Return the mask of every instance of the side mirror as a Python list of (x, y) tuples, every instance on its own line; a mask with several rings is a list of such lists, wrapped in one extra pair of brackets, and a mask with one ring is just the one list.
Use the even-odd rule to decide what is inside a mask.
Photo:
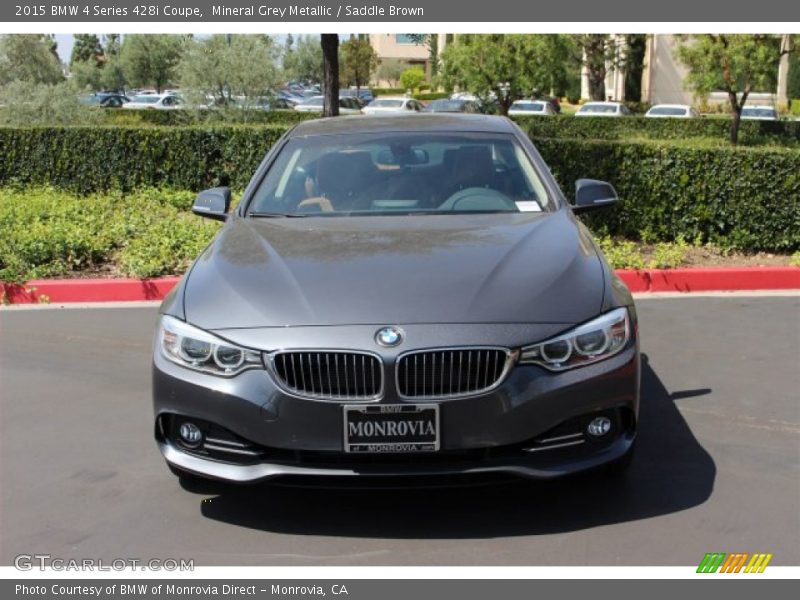
[(227, 220), (231, 197), (231, 192), (229, 187), (217, 187), (200, 192), (195, 200), (192, 210), (195, 214), (208, 218), (223, 221)]
[(613, 186), (606, 182), (589, 179), (578, 179), (575, 184), (575, 203), (572, 207), (574, 213), (584, 212), (613, 205), (618, 202), (618, 196)]

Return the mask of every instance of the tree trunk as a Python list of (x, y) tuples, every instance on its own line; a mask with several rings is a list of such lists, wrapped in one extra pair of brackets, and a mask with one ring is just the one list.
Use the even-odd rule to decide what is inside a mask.
[(324, 82), (324, 102), (323, 115), (327, 117), (335, 116), (339, 116), (339, 66), (338, 55), (339, 39), (337, 34), (321, 34), (321, 46), (323, 54)]
[(732, 145), (738, 145), (738, 136), (740, 125), (742, 108), (743, 108), (746, 102), (749, 92), (745, 91), (742, 95), (741, 101), (738, 101), (735, 92), (728, 92), (732, 110), (732, 117), (730, 133), (730, 141)]
[(588, 74), (590, 96), (593, 101), (605, 101), (605, 69), (602, 73), (594, 72), (590, 67)]

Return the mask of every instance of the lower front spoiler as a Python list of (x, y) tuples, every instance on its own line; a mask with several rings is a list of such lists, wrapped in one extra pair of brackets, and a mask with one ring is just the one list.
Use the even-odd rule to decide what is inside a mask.
[[(283, 477), (377, 477), (415, 477), (457, 475), (507, 475), (530, 479), (547, 480), (592, 470), (623, 459), (632, 448), (635, 438), (634, 431), (628, 431), (609, 444), (588, 455), (577, 457), (547, 458), (543, 460), (539, 457), (514, 457), (485, 459), (478, 461), (454, 461), (450, 463), (389, 465), (383, 466), (376, 464), (365, 467), (300, 465), (269, 462), (241, 465), (212, 460), (187, 453), (167, 442), (159, 442), (159, 448), (168, 463), (179, 470), (206, 478), (235, 483), (251, 483)], [(425, 460), (420, 454), (420, 462)]]

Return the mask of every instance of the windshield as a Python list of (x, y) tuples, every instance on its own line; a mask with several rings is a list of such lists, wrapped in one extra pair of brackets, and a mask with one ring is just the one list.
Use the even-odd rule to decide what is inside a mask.
[(133, 97), (132, 101), (136, 103), (152, 104), (156, 103), (160, 100), (161, 96), (143, 95), (139, 95)]
[(534, 112), (542, 112), (544, 109), (544, 103), (538, 102), (514, 102), (511, 107), (512, 110), (522, 110)]
[(445, 112), (450, 111), (460, 111), (464, 108), (465, 102), (460, 100), (455, 100), (442, 99), (438, 100), (434, 100), (427, 105), (428, 110)]
[(584, 113), (594, 113), (611, 114), (617, 112), (617, 105), (609, 104), (586, 104), (579, 109), (579, 112)]
[(375, 100), (369, 104), (369, 107), (377, 107), (394, 108), (398, 108), (402, 106), (404, 101), (401, 99), (385, 99), (381, 100)]
[(680, 107), (655, 107), (649, 110), (649, 115), (666, 116), (685, 116), (687, 113), (687, 109)]
[(776, 112), (773, 108), (763, 107), (743, 107), (741, 115), (747, 117), (762, 117), (773, 118), (777, 116)]
[(273, 216), (314, 214), (320, 216), (394, 214), (438, 214), (472, 212), (537, 212), (555, 209), (530, 159), (512, 136), (502, 135), (463, 133), (427, 133), (421, 134), (396, 133), (313, 136), (293, 139), (283, 148), (256, 191), (248, 208), (248, 214)]

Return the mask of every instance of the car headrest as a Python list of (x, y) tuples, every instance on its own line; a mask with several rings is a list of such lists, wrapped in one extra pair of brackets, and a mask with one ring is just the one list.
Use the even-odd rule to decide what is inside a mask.
[(334, 198), (346, 195), (351, 195), (372, 181), (376, 172), (376, 168), (369, 153), (365, 151), (341, 151), (320, 156), (317, 167), (317, 184), (320, 194)]

